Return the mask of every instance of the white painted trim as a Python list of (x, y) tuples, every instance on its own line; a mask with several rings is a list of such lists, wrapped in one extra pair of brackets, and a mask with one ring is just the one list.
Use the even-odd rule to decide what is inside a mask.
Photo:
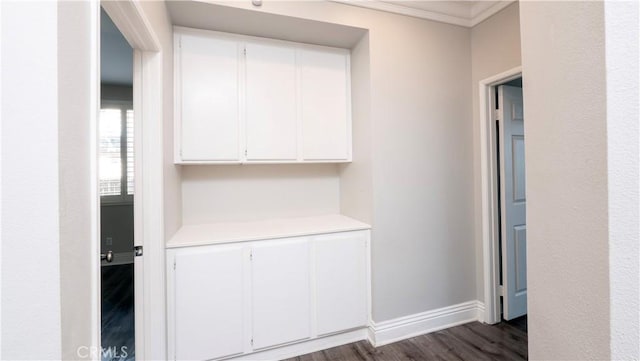
[(140, 154), (143, 163), (141, 168), (142, 180), (142, 207), (144, 256), (142, 257), (144, 265), (143, 277), (144, 289), (144, 334), (145, 359), (166, 359), (166, 321), (165, 294), (164, 209), (163, 144), (163, 114), (162, 107), (157, 105), (163, 104), (163, 75), (162, 52), (146, 52), (142, 53), (142, 99), (141, 103), (142, 119), (142, 150)]
[[(100, 242), (100, 220), (101, 214), (98, 170), (99, 162), (99, 129), (98, 124), (100, 109), (100, 96), (101, 92), (100, 69), (100, 3), (91, 1), (90, 7), (91, 11), (90, 32), (91, 43), (90, 68), (90, 88), (91, 94), (89, 108), (93, 110), (89, 119), (89, 133), (91, 137), (89, 143), (90, 165), (90, 207), (92, 214), (90, 225), (91, 239), (90, 254), (95, 256), (90, 259), (91, 289), (92, 298), (91, 307), (91, 343), (95, 350), (100, 350), (101, 344), (101, 263), (99, 255), (101, 251)], [(100, 354), (90, 353), (91, 360), (97, 361), (101, 359)]]
[(496, 201), (495, 179), (494, 172), (496, 168), (494, 150), (492, 146), (494, 139), (491, 124), (491, 90), (493, 86), (520, 77), (523, 71), (520, 66), (485, 79), (479, 82), (480, 140), (479, 138), (481, 165), (481, 216), (483, 251), (484, 296), (483, 321), (489, 324), (500, 322), (499, 297), (497, 293), (497, 288), (499, 276), (498, 262), (497, 231), (496, 223), (499, 216)]
[(485, 316), (485, 305), (483, 302), (477, 301), (476, 300), (477, 312), (477, 321), (484, 322)]
[(473, 27), (516, 1), (514, 0), (479, 1), (469, 8), (468, 14), (464, 15), (460, 15), (460, 6), (454, 2), (437, 1), (431, 2), (422, 2), (422, 6), (429, 6), (429, 10), (415, 8), (393, 3), (393, 1), (363, 0), (331, 0), (329, 1), (355, 6), (413, 17), (467, 27)]
[(118, 29), (133, 48), (142, 50), (155, 52), (160, 50), (160, 42), (151, 25), (144, 13), (138, 0), (134, 0), (112, 1), (102, 0), (101, 5)]
[(449, 15), (448, 7), (445, 2), (441, 2), (442, 6), (439, 12), (425, 10), (413, 8), (391, 3), (373, 0), (331, 0), (331, 1), (345, 4), (355, 6), (376, 10), (419, 18), (468, 27), (470, 26), (470, 19), (456, 15)]
[(516, 1), (478, 1), (472, 6), (471, 13), (471, 20), (470, 27), (473, 27), (487, 19), (500, 11), (510, 5)]
[[(144, 213), (143, 209), (144, 205), (143, 190), (144, 169), (141, 175), (139, 170), (143, 169), (142, 154), (143, 131), (142, 124), (143, 121), (142, 112), (137, 111), (142, 105), (143, 94), (142, 89), (144, 85), (142, 74), (142, 51), (135, 49), (133, 53), (134, 58), (133, 63), (133, 87), (134, 131), (134, 199), (133, 203), (134, 223), (134, 246), (144, 246), (144, 228), (143, 217)], [(135, 340), (140, 340), (144, 340), (145, 321), (144, 308), (144, 277), (135, 277), (135, 275), (144, 275), (144, 257), (133, 257), (134, 270), (134, 310)], [(141, 347), (143, 342), (135, 341), (135, 354), (138, 358), (143, 359), (145, 352), (145, 347)]]
[(474, 300), (421, 313), (402, 317), (378, 323), (373, 322), (370, 326), (369, 337), (370, 342), (376, 347), (388, 344), (424, 334), (479, 320), (480, 314), (484, 312), (484, 305), (478, 301)]
[[(2, 236), (1, 232), (2, 228), (2, 207), (0, 207), (0, 270), (2, 270)], [(0, 275), (0, 325), (2, 324), (2, 278)], [(2, 204), (2, 160), (0, 156), (0, 204)], [(2, 111), (0, 110), (0, 152), (2, 151)], [(2, 71), (0, 70), (0, 109), (2, 108)], [(2, 327), (0, 326), (0, 357), (2, 353)], [(2, 68), (2, 47), (0, 44), (0, 69)], [(2, 11), (3, 5), (0, 1), (0, 24), (2, 21)], [(0, 26), (0, 39), (2, 39), (2, 26)]]

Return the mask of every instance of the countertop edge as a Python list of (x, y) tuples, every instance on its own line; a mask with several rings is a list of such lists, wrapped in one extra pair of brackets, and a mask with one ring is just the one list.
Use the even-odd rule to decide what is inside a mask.
[[(285, 230), (280, 232), (266, 232), (262, 235), (255, 231), (249, 232), (245, 235), (240, 234), (221, 237), (217, 238), (201, 239), (194, 241), (184, 241), (179, 238), (187, 238), (181, 233), (190, 232), (194, 227), (205, 229), (207, 227), (224, 229), (227, 223), (217, 223), (193, 225), (188, 225), (181, 227), (165, 245), (166, 250), (182, 248), (248, 242), (273, 239), (298, 237), (345, 232), (367, 230), (372, 228), (370, 225), (343, 215), (328, 215), (326, 216), (297, 218), (272, 220), (275, 222), (284, 223), (290, 222), (295, 225), (298, 222), (312, 222), (317, 219), (327, 223), (332, 223), (325, 220), (329, 217), (334, 217), (342, 224), (338, 226), (312, 227), (307, 230), (301, 230), (297, 229), (290, 231)], [(263, 221), (230, 223), (235, 226), (242, 225), (250, 228), (256, 224), (263, 225), (270, 220)], [(351, 225), (344, 225), (345, 221), (353, 224)]]

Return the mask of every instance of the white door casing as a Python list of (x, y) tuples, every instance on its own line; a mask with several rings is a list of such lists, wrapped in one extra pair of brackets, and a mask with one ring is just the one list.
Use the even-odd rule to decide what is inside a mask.
[(527, 314), (526, 242), (526, 214), (524, 134), (523, 104), (522, 89), (504, 85), (498, 87), (501, 161), (500, 172), (500, 178), (502, 246), (503, 302), (503, 318), (508, 320)]

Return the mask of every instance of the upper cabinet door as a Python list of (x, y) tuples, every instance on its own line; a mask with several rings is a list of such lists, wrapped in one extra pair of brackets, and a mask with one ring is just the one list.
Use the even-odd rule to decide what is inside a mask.
[(293, 47), (278, 46), (270, 44), (263, 44), (247, 43), (246, 48), (246, 95), (245, 99), (246, 123), (246, 152), (247, 160), (287, 160), (292, 161), (297, 159), (296, 124), (296, 70), (295, 51)]
[(240, 161), (239, 140), (239, 47), (238, 42), (209, 37), (181, 34), (178, 42), (179, 52), (177, 60), (179, 100), (176, 104), (179, 108), (178, 112), (181, 124), (181, 161)]
[(343, 160), (350, 160), (350, 99), (349, 101), (350, 91), (348, 53), (340, 51), (321, 51), (306, 49), (298, 49), (298, 62), (300, 70), (302, 137), (302, 160)]

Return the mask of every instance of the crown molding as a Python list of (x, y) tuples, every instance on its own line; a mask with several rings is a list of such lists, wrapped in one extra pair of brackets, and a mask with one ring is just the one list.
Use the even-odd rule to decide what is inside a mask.
[(355, 6), (413, 17), (457, 25), (467, 27), (473, 27), (516, 1), (515, 0), (476, 1), (473, 5), (465, 9), (461, 4), (455, 1), (446, 2), (444, 1), (427, 1), (421, 2), (422, 9), (410, 7), (389, 1), (369, 0), (328, 0), (330, 1)]
[(503, 0), (499, 1), (479, 1), (475, 2), (471, 9), (471, 23), (470, 28), (478, 24), (497, 13), (508, 6), (517, 1), (515, 0)]

